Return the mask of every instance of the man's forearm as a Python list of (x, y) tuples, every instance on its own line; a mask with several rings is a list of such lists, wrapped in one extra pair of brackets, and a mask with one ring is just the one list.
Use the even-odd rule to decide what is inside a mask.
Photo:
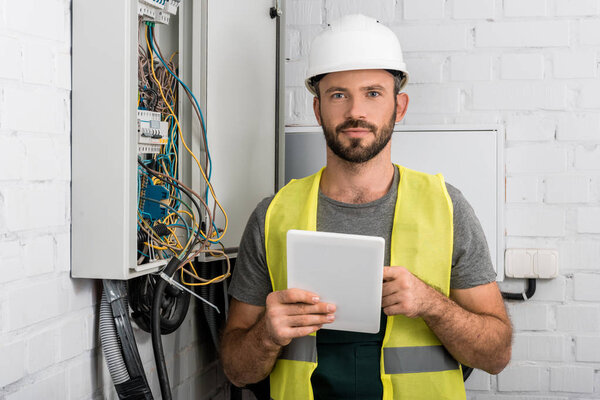
[(431, 288), (432, 295), (431, 305), (422, 317), (451, 354), (462, 364), (481, 369), (492, 374), (497, 374), (504, 368), (510, 359), (512, 328), (509, 321), (505, 321), (495, 316), (469, 312), (453, 301)]
[(234, 329), (228, 332), (223, 335), (221, 344), (223, 368), (229, 380), (237, 386), (245, 386), (246, 384), (258, 382), (269, 375), (281, 350), (281, 346), (279, 346), (269, 340), (265, 330), (264, 318), (260, 318), (253, 327), (247, 330), (241, 329)]

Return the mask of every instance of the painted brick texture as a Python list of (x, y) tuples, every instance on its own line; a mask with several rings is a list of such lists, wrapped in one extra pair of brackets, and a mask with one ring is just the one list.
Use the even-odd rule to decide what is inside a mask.
[[(387, 2), (362, 2), (361, 6), (342, 0), (323, 0), (321, 4), (322, 26), (346, 11), (366, 13), (388, 24), (401, 40), (410, 77), (406, 92), (411, 100), (404, 123), (413, 125), (456, 124), (501, 125), (505, 130), (506, 205), (505, 222), (507, 248), (551, 248), (559, 250), (559, 277), (550, 281), (539, 281), (536, 295), (527, 303), (512, 301), (506, 303), (514, 325), (513, 357), (508, 367), (496, 377), (479, 372), (467, 384), (468, 398), (478, 400), (555, 400), (600, 398), (600, 288), (600, 2), (593, 0), (463, 0), (438, 1), (397, 0), (395, 9)], [(290, 99), (286, 119), (287, 125), (315, 125), (311, 106), (312, 99), (302, 87), (294, 85), (287, 88)], [(301, 39), (292, 45), (304, 49), (288, 61), (287, 73), (296, 74), (295, 63), (306, 63), (307, 41)], [(310, 32), (311, 37), (319, 32), (314, 25), (291, 24), (288, 20), (288, 31)], [(523, 290), (523, 282), (506, 279), (500, 286), (512, 291)], [(302, 77), (287, 77), (291, 81), (300, 81)]]

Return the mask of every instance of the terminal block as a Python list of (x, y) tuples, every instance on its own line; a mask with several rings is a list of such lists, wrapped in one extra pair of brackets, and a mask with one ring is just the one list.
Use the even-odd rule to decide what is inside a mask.
[(165, 10), (169, 13), (176, 16), (178, 8), (181, 2), (180, 0), (167, 0), (166, 4), (165, 5)]
[(156, 9), (140, 1), (139, 3), (138, 1), (138, 15), (142, 16), (145, 20), (154, 21), (156, 17)]

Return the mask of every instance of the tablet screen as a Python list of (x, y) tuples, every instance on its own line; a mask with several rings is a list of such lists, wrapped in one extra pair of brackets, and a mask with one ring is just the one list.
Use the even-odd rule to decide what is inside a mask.
[(287, 234), (287, 270), (288, 288), (297, 288), (311, 291), (319, 295), (321, 301), (336, 304), (336, 321), (324, 325), (322, 329), (330, 329), (368, 333), (378, 333), (380, 326), (381, 298), (385, 240), (380, 237), (296, 230), (289, 230)]

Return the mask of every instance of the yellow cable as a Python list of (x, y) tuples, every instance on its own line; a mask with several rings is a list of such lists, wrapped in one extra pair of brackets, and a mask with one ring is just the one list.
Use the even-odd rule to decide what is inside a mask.
[(230, 274), (224, 274), (217, 277), (211, 279), (205, 282), (196, 283), (190, 282), (186, 282), (184, 278), (183, 268), (182, 267), (181, 275), (181, 279), (183, 284), (190, 286), (204, 286), (209, 285), (213, 283), (220, 282), (230, 276)]
[(147, 242), (144, 242), (144, 244), (157, 250), (168, 250), (169, 248), (167, 247), (154, 245)]
[[(155, 235), (154, 239), (166, 246), (170, 245), (170, 243), (165, 242), (154, 230), (142, 217), (138, 209), (138, 221), (140, 221), (145, 225), (147, 229)], [(168, 248), (168, 250), (172, 251), (175, 253), (172, 249)]]
[(223, 238), (227, 231), (228, 225), (228, 217), (224, 209), (218, 200), (214, 192), (212, 185), (209, 181), (199, 161), (194, 153), (188, 147), (183, 136), (179, 122), (170, 105), (166, 100), (162, 87), (156, 76), (154, 68), (153, 52), (148, 37), (148, 31), (149, 27), (147, 27), (145, 36), (151, 59), (150, 62), (152, 74), (159, 87), (160, 94), (176, 122), (180, 138), (184, 146), (196, 162), (215, 202), (223, 214), (225, 219), (225, 225), (223, 231), (219, 237), (215, 239), (206, 238), (210, 241), (215, 243), (220, 241)]
[(191, 213), (186, 210), (178, 210), (179, 213), (183, 213), (187, 215), (192, 219), (194, 228), (198, 228), (198, 224), (196, 222), (195, 216)]
[[(180, 136), (183, 141), (183, 137), (178, 119), (170, 105), (167, 101), (163, 91), (162, 86), (156, 76), (154, 65), (154, 61), (152, 48), (149, 42), (148, 33), (149, 27), (147, 27), (145, 34), (146, 41), (147, 45), (150, 55), (150, 61), (151, 69), (153, 77), (157, 84), (162, 98), (171, 113), (170, 115), (174, 118)], [(193, 236), (190, 235), (190, 237), (182, 253), (182, 254), (186, 251), (193, 241)], [(195, 157), (192, 152), (193, 157)]]
[(171, 228), (167, 227), (167, 228), (177, 243), (177, 246), (178, 244), (179, 248), (183, 248), (183, 247), (180, 242), (177, 236), (173, 230)]

